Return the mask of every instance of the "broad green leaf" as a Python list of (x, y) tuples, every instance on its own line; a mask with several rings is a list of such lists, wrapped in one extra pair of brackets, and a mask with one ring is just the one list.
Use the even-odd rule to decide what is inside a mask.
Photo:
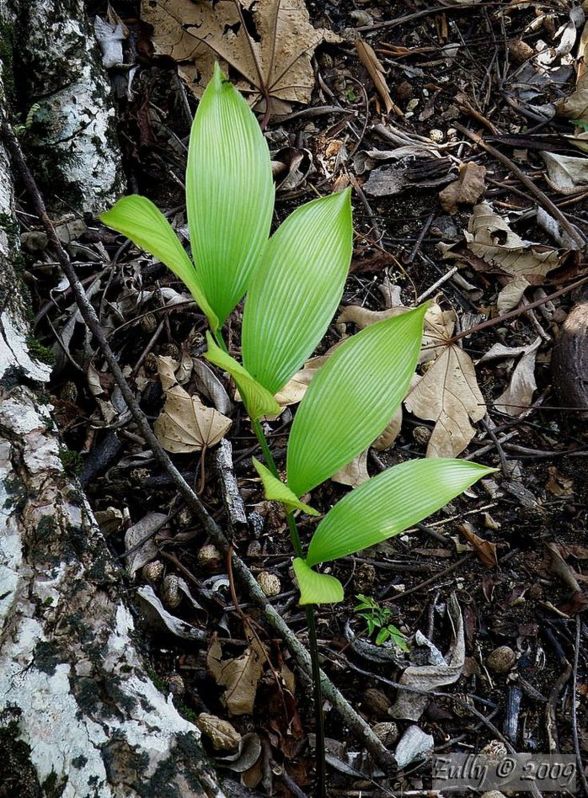
[(336, 603), (341, 602), (344, 597), (343, 587), (340, 581), (335, 577), (314, 571), (308, 566), (306, 561), (300, 558), (293, 559), (293, 566), (296, 578), (301, 595), (299, 605), (313, 604)]
[(185, 283), (195, 300), (207, 317), (214, 330), (218, 325), (218, 319), (208, 302), (193, 264), (167, 219), (148, 198), (138, 195), (130, 195), (117, 201), (111, 209), (99, 215), (100, 220), (106, 225), (124, 235), (140, 248), (151, 254), (164, 264)]
[(281, 503), (289, 510), (299, 509), (309, 515), (318, 516), (319, 512), (313, 508), (299, 500), (292, 492), (285, 483), (278, 479), (260, 462), (256, 458), (252, 458), (252, 462), (260, 477), (264, 488), (265, 498), (271, 501), (276, 501)]
[(330, 477), (371, 444), (386, 426), (405, 395), (416, 366), (421, 343), (423, 320), (427, 305), (422, 305), (414, 310), (367, 327), (342, 344), (331, 356), (313, 379), (296, 413), (289, 440), (287, 458), (288, 485), (297, 496), (302, 495)]
[(208, 331), (206, 335), (208, 350), (204, 355), (207, 360), (228, 372), (235, 382), (251, 419), (255, 420), (267, 415), (278, 415), (281, 411), (279, 404), (269, 392), (255, 380), (251, 376), (232, 356), (222, 350), (215, 342), (211, 334)]
[(311, 540), (306, 560), (309, 566), (336, 559), (362, 550), (398, 534), (444, 506), (482, 477), (497, 470), (464, 460), (446, 459), (424, 459), (406, 462), (390, 468), (357, 488), (334, 506), (319, 524)]
[(260, 267), (254, 275), (245, 303), (242, 332), (243, 362), (248, 371), (273, 394), (278, 392), (311, 354), (323, 336), (340, 302), (352, 254), (352, 227), (350, 191), (346, 191), (311, 201), (295, 210), (278, 229), (267, 245)]
[(192, 252), (205, 293), (221, 324), (244, 295), (269, 235), (274, 203), (274, 188), (268, 147), (255, 116), (242, 96), (224, 77), (217, 63), (212, 77), (200, 101), (191, 130), (186, 177), (186, 199)]

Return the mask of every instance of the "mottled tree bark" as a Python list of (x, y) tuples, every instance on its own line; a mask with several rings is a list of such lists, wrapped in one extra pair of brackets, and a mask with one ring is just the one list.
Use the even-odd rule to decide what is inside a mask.
[[(151, 682), (139, 652), (133, 616), (123, 600), (124, 578), (110, 555), (83, 492), (64, 471), (60, 457), (60, 440), (42, 391), (50, 368), (32, 358), (28, 348), (27, 297), (18, 275), (18, 234), (14, 214), (14, 174), (0, 141), (0, 752), (0, 796), (63, 796), (67, 798), (157, 796), (184, 798), (226, 795), (200, 747), (199, 732)], [(0, 0), (0, 112), (16, 123), (31, 115), (24, 138), (33, 171), (60, 188), (55, 196), (46, 196), (54, 207), (64, 201), (81, 212), (94, 211), (111, 201), (120, 183), (119, 159), (114, 140), (108, 86), (82, 5), (78, 0)]]

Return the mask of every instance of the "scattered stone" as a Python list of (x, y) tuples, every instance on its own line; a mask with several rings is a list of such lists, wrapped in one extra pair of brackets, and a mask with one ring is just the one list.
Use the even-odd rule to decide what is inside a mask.
[(387, 748), (389, 748), (395, 743), (398, 738), (398, 729), (397, 724), (392, 721), (387, 721), (383, 722), (380, 722), (374, 725), (372, 729), (374, 733)]
[(487, 656), (486, 664), (489, 669), (495, 673), (501, 674), (506, 673), (511, 670), (516, 661), (516, 653), (508, 646), (504, 645), (496, 648)]
[(143, 576), (146, 581), (154, 583), (159, 581), (163, 575), (164, 569), (163, 563), (159, 560), (153, 560), (143, 566), (142, 571)]
[(363, 703), (366, 709), (371, 714), (377, 717), (383, 717), (389, 714), (389, 711), (392, 704), (388, 697), (380, 690), (376, 688), (369, 688), (364, 692), (363, 699)]
[(258, 575), (257, 580), (259, 585), (266, 596), (271, 597), (278, 595), (281, 591), (281, 581), (276, 575), (269, 572), (262, 572)]
[(182, 594), (179, 585), (179, 578), (175, 575), (168, 575), (164, 578), (161, 590), (161, 598), (165, 606), (171, 609), (177, 608), (181, 602), (182, 598)]
[(199, 565), (207, 570), (214, 571), (218, 569), (222, 563), (223, 558), (221, 552), (212, 544), (207, 544), (201, 547), (197, 555), (197, 560)]

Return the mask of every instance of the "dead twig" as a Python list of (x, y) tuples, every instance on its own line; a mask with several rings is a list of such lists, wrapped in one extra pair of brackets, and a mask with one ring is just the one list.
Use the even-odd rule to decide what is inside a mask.
[(452, 344), (463, 338), (487, 328), (499, 325), (509, 320), (517, 317), (528, 312), (528, 311), (545, 304), (588, 283), (588, 277), (584, 277), (555, 292), (500, 316), (484, 321), (453, 336), (447, 343)]
[(587, 242), (585, 237), (571, 224), (563, 212), (537, 186), (512, 160), (491, 145), (487, 144), (479, 135), (471, 131), (456, 121), (454, 127), (508, 168), (519, 180), (535, 198), (542, 207), (557, 220), (572, 239), (579, 245), (581, 249), (585, 250)]

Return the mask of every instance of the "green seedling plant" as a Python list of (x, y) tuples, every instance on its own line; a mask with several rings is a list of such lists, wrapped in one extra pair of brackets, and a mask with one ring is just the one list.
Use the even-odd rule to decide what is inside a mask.
[(359, 602), (354, 608), (355, 613), (365, 620), (369, 637), (375, 636), (375, 641), (376, 645), (383, 645), (390, 640), (400, 651), (407, 652), (410, 650), (405, 635), (393, 624), (391, 623), (392, 611), (388, 608), (381, 605), (372, 597), (357, 593), (356, 598)]
[[(293, 567), (307, 619), (317, 722), (317, 795), (325, 796), (324, 743), (319, 662), (313, 605), (341, 602), (344, 597), (342, 582), (321, 568), (400, 533), (438, 510), (492, 469), (467, 461), (451, 459), (412, 460), (390, 468), (346, 495), (322, 516), (306, 549), (302, 544), (296, 522), (297, 515), (319, 516), (306, 497), (364, 450), (382, 433), (408, 391), (420, 349), (426, 304), (373, 325), (346, 339), (318, 370), (296, 412), (288, 439), (285, 477), (279, 474), (262, 428), (262, 419), (279, 415), (281, 409), (274, 397), (319, 345), (340, 303), (352, 254), (352, 215), (349, 189), (307, 202), (292, 212), (270, 237), (274, 195), (269, 149), (256, 118), (245, 100), (217, 68), (198, 106), (190, 136), (185, 185), (191, 258), (163, 214), (147, 198), (135, 195), (122, 198), (100, 219), (168, 266), (182, 280), (209, 322), (207, 359), (230, 375), (237, 386), (266, 462), (252, 459), (268, 499), (283, 504), (294, 552)], [(244, 296), (240, 362), (228, 351), (222, 332), (224, 323)]]

